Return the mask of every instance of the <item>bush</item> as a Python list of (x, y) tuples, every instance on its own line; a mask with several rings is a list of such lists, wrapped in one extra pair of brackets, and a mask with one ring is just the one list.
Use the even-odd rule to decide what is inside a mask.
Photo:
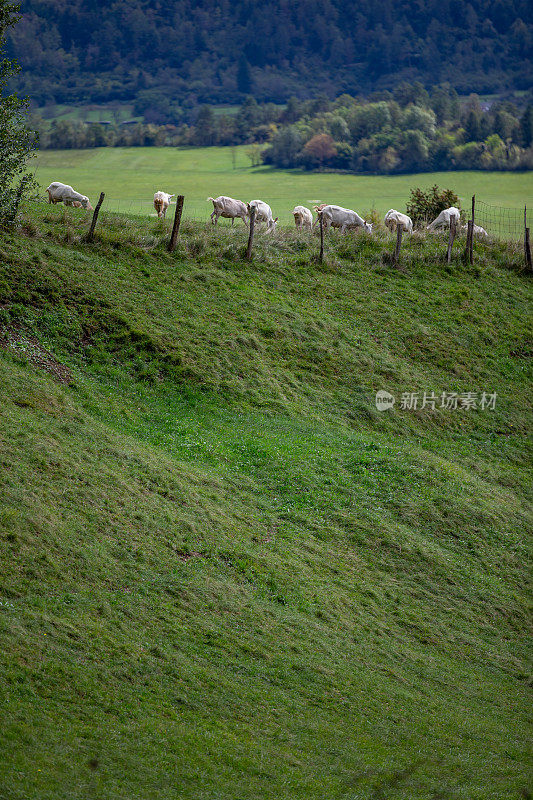
[(451, 206), (460, 207), (459, 197), (451, 189), (445, 189), (440, 191), (438, 186), (436, 184), (426, 192), (418, 187), (411, 190), (411, 196), (407, 206), (407, 213), (412, 219), (415, 224), (435, 219), (442, 210)]
[(6, 90), (10, 80), (18, 73), (19, 67), (15, 62), (5, 57), (5, 48), (6, 30), (19, 20), (18, 5), (7, 2), (0, 2), (0, 226), (4, 227), (13, 223), (17, 215), (21, 201), (28, 196), (36, 185), (27, 170), (27, 162), (36, 145), (36, 135), (26, 125), (28, 102), (19, 98), (16, 94), (8, 95)]

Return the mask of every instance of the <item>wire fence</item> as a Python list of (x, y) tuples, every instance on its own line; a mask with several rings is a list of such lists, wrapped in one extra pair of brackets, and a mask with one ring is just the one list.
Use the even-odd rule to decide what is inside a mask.
[(524, 209), (510, 208), (495, 206), (476, 199), (475, 216), (475, 223), (484, 228), (491, 237), (496, 238), (517, 240), (523, 238), (525, 226), (524, 222), (525, 218)]
[[(511, 208), (492, 205), (476, 198), (475, 215), (475, 223), (486, 230), (490, 238), (517, 241), (524, 238), (524, 208)], [(106, 194), (103, 212), (108, 212), (147, 217), (157, 217), (151, 197), (116, 197)], [(213, 208), (212, 204), (205, 199), (196, 198), (192, 199), (186, 198), (183, 217), (189, 220), (199, 222), (209, 222)], [(286, 204), (286, 198), (267, 198), (273, 209)], [(167, 211), (166, 218), (173, 218), (176, 200), (173, 200)], [(293, 216), (287, 215), (286, 223), (290, 225)], [(314, 201), (308, 201), (308, 205), (312, 205)]]
[[(490, 237), (508, 240), (518, 240), (524, 237), (524, 208), (509, 208), (492, 205), (476, 198), (475, 223), (485, 229)], [(123, 198), (106, 195), (105, 208), (108, 211), (139, 216), (157, 216), (151, 199), (146, 197), (140, 198)], [(201, 200), (186, 201), (184, 212), (184, 218), (196, 221), (209, 221), (212, 210), (212, 204)], [(167, 211), (167, 218), (173, 213), (174, 201)], [(280, 202), (286, 203), (286, 200), (280, 198)]]
[[(478, 199), (475, 209), (475, 222), (487, 231), (489, 238), (472, 236), (471, 224), (466, 231), (466, 246), (459, 240), (465, 233), (465, 226), (454, 227), (445, 232), (447, 245), (446, 260), (451, 263), (454, 241), (458, 243), (455, 250), (467, 263), (474, 264), (474, 253), (473, 240), (477, 238), (486, 242), (497, 239), (513, 242), (513, 253), (522, 239), (527, 272), (532, 273), (529, 228), (524, 226), (526, 219), (525, 210), (493, 206)], [(171, 252), (175, 248), (182, 217), (183, 197), (179, 195), (180, 209), (173, 202), (167, 210), (166, 223), (162, 226), (156, 225), (148, 236), (146, 228), (137, 224), (135, 217), (157, 219), (157, 215), (151, 198), (113, 197), (105, 194), (105, 204), (102, 209), (103, 225), (107, 221), (143, 234), (141, 238), (144, 247), (148, 238), (155, 245), (172, 232), (167, 248)], [(196, 233), (201, 229), (194, 222), (211, 229), (210, 220), (213, 205), (206, 200), (192, 199), (184, 208), (183, 221), (194, 224), (186, 226), (186, 234)], [(273, 246), (283, 247), (302, 234), (287, 219), (287, 225), (282, 224), (276, 237), (260, 237)], [(402, 269), (400, 255), (402, 240), (401, 231), (396, 233), (396, 246), (393, 254), (382, 252), (381, 259)], [(232, 235), (247, 232), (249, 251), (253, 240), (253, 232), (239, 220), (233, 229), (229, 220), (223, 220), (221, 226), (230, 228)], [(104, 197), (102, 193), (92, 215), (91, 229), (83, 238), (84, 241), (92, 241), (101, 203)], [(376, 224), (374, 231), (378, 238), (384, 245), (389, 233), (379, 220), (380, 215), (372, 215)], [(426, 243), (435, 247), (435, 259), (440, 259), (439, 254), (443, 245), (442, 236), (429, 236)], [(320, 231), (320, 255), (317, 259), (322, 263), (324, 250), (323, 230), (321, 226)], [(424, 227), (414, 232), (418, 241), (427, 232)], [(54, 215), (49, 218), (45, 214), (44, 221), (62, 220), (63, 216)], [(46, 200), (36, 198), (32, 203), (41, 207)], [(247, 258), (251, 257), (247, 249)]]
[[(154, 207), (153, 200), (149, 198), (123, 198), (113, 197), (106, 194), (103, 211), (139, 216), (152, 217), (156, 218), (157, 214)], [(184, 219), (200, 222), (209, 222), (213, 207), (212, 203), (200, 199), (194, 200), (189, 200), (186, 198), (183, 215)], [(166, 218), (170, 219), (174, 216), (176, 199), (174, 197), (166, 212)]]

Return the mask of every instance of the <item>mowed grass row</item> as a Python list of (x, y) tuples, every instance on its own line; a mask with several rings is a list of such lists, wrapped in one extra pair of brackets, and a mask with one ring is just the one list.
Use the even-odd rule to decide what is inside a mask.
[(209, 196), (228, 195), (246, 201), (261, 199), (269, 203), (282, 224), (293, 224), (291, 212), (297, 203), (310, 206), (324, 201), (352, 208), (365, 215), (374, 207), (382, 216), (391, 207), (404, 212), (412, 187), (428, 188), (434, 184), (454, 190), (468, 209), (472, 193), (489, 204), (521, 209), (530, 198), (533, 202), (533, 182), (530, 173), (453, 172), (398, 176), (365, 176), (313, 173), (295, 170), (278, 170), (267, 167), (251, 168), (245, 146), (236, 148), (101, 148), (93, 150), (42, 151), (38, 154), (35, 174), (42, 191), (51, 181), (58, 180), (68, 183), (89, 196), (94, 204), (102, 190), (106, 193), (106, 207), (112, 210), (145, 215), (154, 214), (152, 202), (154, 191), (161, 190), (185, 196), (185, 217), (207, 221), (213, 206), (205, 200)]

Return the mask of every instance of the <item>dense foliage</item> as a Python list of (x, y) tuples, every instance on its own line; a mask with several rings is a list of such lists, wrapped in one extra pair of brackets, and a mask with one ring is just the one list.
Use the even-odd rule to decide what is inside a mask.
[(251, 94), (263, 101), (284, 102), (290, 95), (309, 98), (324, 90), (330, 98), (344, 91), (354, 94), (418, 79), (427, 85), (448, 81), (464, 94), (471, 91), (492, 92), (510, 88), (527, 88), (531, 82), (531, 6), (528, 0), (470, 0), (429, 0), (421, 4), (413, 0), (398, 4), (391, 0), (382, 0), (378, 7), (372, 0), (347, 3), (342, 0), (266, 0), (260, 4), (247, 0), (237, 3), (221, 0), (171, 0), (167, 2), (120, 0), (105, 5), (92, 0), (24, 0), (24, 21), (10, 34), (11, 53), (23, 62), (24, 70), (20, 86), (41, 105), (51, 102), (66, 103), (136, 100), (160, 116), (160, 121), (179, 121), (184, 104), (236, 102)]
[(532, 136), (533, 105), (528, 105), (520, 112), (513, 103), (500, 101), (490, 105), (481, 103), (477, 95), (471, 95), (466, 103), (460, 103), (456, 92), (448, 86), (436, 86), (429, 93), (419, 83), (400, 86), (392, 92), (377, 93), (364, 102), (344, 94), (333, 103), (326, 102), (312, 114), (305, 108), (303, 114), (293, 113), (294, 121), (287, 120), (272, 137), (270, 145), (264, 153), (264, 161), (279, 167), (330, 168), (360, 172), (387, 173), (458, 169), (525, 169), (533, 167)]
[(18, 5), (0, 0), (0, 207), (0, 225), (5, 226), (15, 219), (21, 201), (32, 185), (32, 180), (26, 171), (27, 160), (34, 147), (35, 139), (34, 135), (26, 126), (27, 103), (15, 94), (9, 96), (6, 92), (6, 86), (10, 78), (18, 72), (18, 65), (10, 59), (3, 58), (6, 30), (18, 20)]
[(418, 187), (411, 190), (410, 199), (407, 205), (407, 213), (411, 218), (415, 224), (430, 220), (434, 220), (442, 210), (452, 207), (460, 208), (460, 203), (457, 194), (449, 189), (439, 190), (439, 186), (435, 185), (426, 191)]
[(365, 100), (344, 94), (332, 102), (324, 94), (308, 102), (290, 98), (286, 105), (260, 104), (249, 97), (234, 114), (219, 114), (208, 106), (202, 106), (191, 124), (159, 125), (148, 123), (106, 125), (72, 120), (56, 120), (51, 124), (34, 117), (34, 123), (40, 130), (42, 148), (61, 149), (106, 146), (204, 146), (249, 144), (250, 163), (256, 167), (261, 161), (282, 168), (326, 169), (366, 173), (391, 173), (459, 169), (512, 170), (533, 168), (533, 104), (524, 96), (518, 98), (519, 105), (507, 99), (483, 104), (476, 94), (461, 102), (456, 91), (448, 85), (435, 86), (428, 92), (420, 83), (398, 85), (393, 92), (385, 91), (375, 92)]

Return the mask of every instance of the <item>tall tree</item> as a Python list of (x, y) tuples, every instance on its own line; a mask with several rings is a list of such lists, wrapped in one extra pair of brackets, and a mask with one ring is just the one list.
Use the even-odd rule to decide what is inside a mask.
[(243, 54), (239, 60), (237, 72), (237, 87), (239, 92), (248, 95), (252, 92), (252, 77), (250, 65)]
[(35, 182), (27, 170), (27, 162), (36, 145), (36, 134), (27, 128), (28, 100), (19, 98), (16, 94), (7, 94), (6, 88), (9, 81), (20, 69), (16, 62), (5, 57), (6, 31), (20, 20), (19, 5), (0, 0), (0, 181), (0, 225), (5, 226), (14, 222), (22, 200), (30, 191)]
[(478, 141), (482, 135), (481, 116), (481, 112), (475, 109), (471, 109), (466, 116), (465, 125), (465, 129), (466, 141), (470, 142), (473, 141)]
[(522, 142), (525, 147), (530, 147), (533, 143), (533, 105), (529, 104), (526, 109), (520, 121), (521, 134), (522, 138)]
[(196, 122), (195, 144), (202, 146), (211, 146), (216, 144), (215, 115), (210, 107), (203, 106), (199, 110)]

